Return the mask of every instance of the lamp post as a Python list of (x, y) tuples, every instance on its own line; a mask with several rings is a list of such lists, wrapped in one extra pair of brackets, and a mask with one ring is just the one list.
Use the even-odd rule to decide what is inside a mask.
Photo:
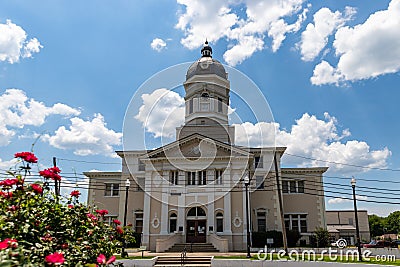
[(356, 179), (353, 177), (351, 181), (351, 184), (353, 192), (354, 211), (355, 213), (356, 232), (356, 239), (358, 251), (358, 260), (361, 261), (362, 261), (361, 246), (360, 237), (359, 224), (358, 219), (358, 215), (356, 199), (355, 187), (356, 185)]
[[(128, 177), (125, 182), (126, 194), (125, 202), (124, 217), (124, 221), (123, 225), (124, 227), (126, 226), (127, 216), (128, 198), (129, 189), (130, 185), (130, 181)], [(126, 245), (125, 238), (123, 238), (123, 244), (121, 253), (121, 257), (125, 257), (128, 256), (125, 250)]]
[(248, 186), (250, 185), (250, 181), (248, 176), (246, 175), (244, 178), (245, 191), (246, 197), (246, 213), (247, 235), (247, 256), (245, 257), (250, 258), (251, 258), (250, 251), (250, 224), (249, 211), (248, 202), (249, 204), (248, 195)]

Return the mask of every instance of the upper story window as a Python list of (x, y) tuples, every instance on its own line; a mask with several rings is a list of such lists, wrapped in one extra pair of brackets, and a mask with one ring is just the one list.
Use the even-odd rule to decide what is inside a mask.
[(136, 186), (136, 191), (143, 191), (145, 186), (145, 178), (143, 177), (136, 177), (137, 187)]
[(286, 180), (282, 181), (282, 192), (285, 193), (293, 193), (291, 194), (300, 193), (304, 193), (304, 181), (302, 180), (291, 180), (289, 181)]
[(263, 157), (261, 156), (255, 156), (254, 159), (254, 166), (256, 169), (259, 168), (263, 168)]
[(207, 171), (205, 170), (201, 171), (198, 171), (198, 185), (206, 185), (207, 183)]
[(257, 222), (258, 232), (266, 232), (267, 228), (266, 227), (266, 210), (264, 209), (259, 209), (261, 210), (257, 210), (256, 214), (257, 218)]
[(105, 191), (104, 196), (119, 196), (119, 184), (117, 183), (105, 183)]
[(221, 184), (219, 185), (223, 184), (223, 170), (215, 170), (215, 184)]
[(144, 162), (142, 162), (139, 158), (138, 161), (138, 171), (145, 171), (145, 166)]
[(222, 105), (223, 107), (223, 102), (222, 98), (218, 98), (218, 112), (222, 112), (223, 110)]
[(256, 188), (259, 189), (264, 189), (264, 177), (262, 176), (256, 176)]
[(189, 101), (189, 114), (193, 113), (193, 99), (192, 97)]
[(169, 179), (170, 183), (174, 185), (178, 185), (178, 183), (179, 171), (170, 171), (169, 175)]
[(186, 172), (187, 185), (195, 185), (196, 183), (196, 172)]
[(209, 94), (205, 92), (203, 93), (202, 93), (201, 97), (204, 98), (209, 98)]
[(135, 232), (138, 233), (142, 233), (143, 229), (143, 212), (142, 210), (138, 210), (134, 212), (135, 220)]

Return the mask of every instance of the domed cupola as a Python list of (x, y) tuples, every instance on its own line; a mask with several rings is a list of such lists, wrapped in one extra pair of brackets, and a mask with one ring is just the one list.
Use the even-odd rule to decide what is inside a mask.
[(227, 74), (223, 65), (218, 61), (212, 58), (212, 49), (207, 40), (201, 50), (201, 57), (190, 66), (186, 75), (186, 80), (183, 85), (185, 89), (185, 125), (179, 128), (177, 136), (181, 138), (195, 132), (204, 134), (220, 141), (228, 143), (232, 142), (234, 137), (232, 133), (235, 129), (228, 125), (228, 115), (230, 84)]

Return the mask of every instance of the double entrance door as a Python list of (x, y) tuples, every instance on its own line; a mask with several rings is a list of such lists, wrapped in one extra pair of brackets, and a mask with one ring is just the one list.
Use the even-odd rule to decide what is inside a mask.
[(186, 242), (189, 243), (205, 243), (206, 241), (206, 220), (187, 220)]

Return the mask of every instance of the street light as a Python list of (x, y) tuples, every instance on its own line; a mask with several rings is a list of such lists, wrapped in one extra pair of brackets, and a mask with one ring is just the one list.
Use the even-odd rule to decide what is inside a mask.
[[(128, 194), (130, 185), (130, 181), (128, 177), (125, 182), (126, 194), (125, 203), (124, 218), (124, 222), (123, 226), (125, 227), (126, 226), (127, 216), (128, 198)], [(123, 238), (123, 244), (121, 253), (121, 257), (125, 257), (128, 256), (125, 250), (126, 245), (125, 238)]]
[(354, 210), (355, 214), (356, 232), (357, 245), (358, 251), (358, 257), (359, 261), (362, 261), (361, 246), (360, 237), (359, 224), (358, 219), (358, 215), (356, 199), (355, 187), (356, 185), (356, 179), (353, 177), (351, 181), (351, 184), (353, 191)]
[(247, 258), (251, 258), (250, 251), (250, 226), (249, 213), (248, 202), (249, 204), (248, 195), (248, 186), (250, 185), (250, 181), (248, 176), (246, 175), (244, 178), (245, 191), (246, 195), (246, 213), (247, 235)]

